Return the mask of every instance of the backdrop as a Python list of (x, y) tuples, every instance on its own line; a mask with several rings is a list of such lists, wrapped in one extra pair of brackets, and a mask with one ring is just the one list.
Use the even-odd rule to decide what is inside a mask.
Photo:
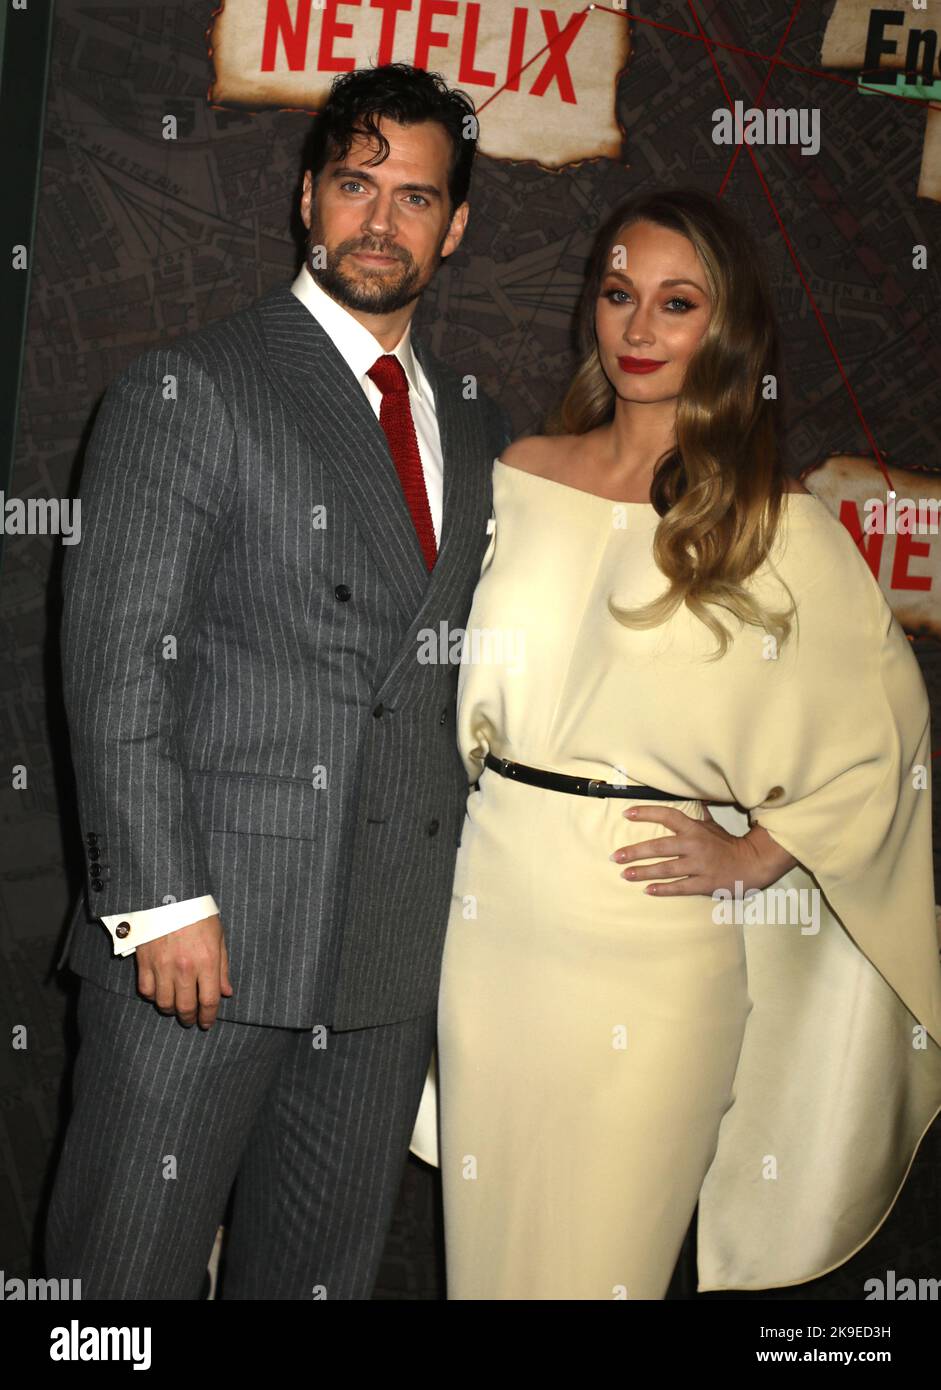
[[(41, 1219), (64, 1122), (74, 1041), (74, 977), (53, 974), (68, 907), (81, 882), (81, 846), (61, 700), (57, 645), (61, 537), (19, 527), (16, 499), (68, 500), (102, 391), (132, 356), (238, 309), (297, 271), (300, 154), (317, 102), (337, 70), (378, 60), (419, 61), (465, 89), (479, 106), (481, 137), (467, 236), (424, 295), (416, 322), (435, 352), (503, 401), (520, 433), (537, 430), (573, 372), (572, 315), (593, 233), (614, 203), (634, 190), (689, 184), (722, 194), (758, 239), (772, 281), (786, 349), (780, 408), (787, 412), (790, 463), (853, 530), (914, 643), (935, 709), (941, 696), (939, 537), (863, 534), (861, 501), (894, 480), (901, 496), (940, 496), (938, 281), (939, 182), (937, 48), (941, 0), (887, 11), (864, 0), (795, 4), (790, 0), (646, 0), (595, 7), (552, 0), (416, 0), (395, 30), (383, 24), (389, 7), (287, 0), (227, 0), (216, 12), (207, 0), (58, 0), (54, 15), (34, 229), (26, 218), (12, 262), (28, 289), (22, 364), (7, 356), (20, 387), (13, 477), (4, 481), (0, 693), (0, 988), (5, 1036), (20, 1040), (0, 1050), (0, 1264), (8, 1276), (37, 1272)], [(861, 1298), (864, 1279), (893, 1268), (911, 1277), (938, 1275), (941, 1143), (937, 1124), (922, 1145), (904, 1192), (880, 1232), (859, 1255), (823, 1280), (761, 1297)], [(376, 1298), (440, 1298), (441, 1262), (437, 1175), (410, 1159)], [(670, 1296), (696, 1297), (691, 1238), (681, 1259)]]

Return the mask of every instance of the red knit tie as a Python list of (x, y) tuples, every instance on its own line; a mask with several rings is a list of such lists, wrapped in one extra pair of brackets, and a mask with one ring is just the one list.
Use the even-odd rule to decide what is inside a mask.
[(412, 516), (427, 568), (431, 572), (436, 560), (436, 543), (418, 444), (410, 406), (408, 381), (401, 363), (395, 355), (387, 354), (379, 357), (367, 373), (382, 393), (379, 422), (386, 435), (402, 488)]

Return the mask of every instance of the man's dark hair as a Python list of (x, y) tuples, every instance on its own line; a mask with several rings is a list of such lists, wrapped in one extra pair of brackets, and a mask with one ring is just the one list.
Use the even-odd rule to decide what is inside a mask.
[(389, 154), (389, 144), (377, 129), (378, 118), (390, 119), (405, 125), (434, 120), (444, 126), (453, 144), (448, 174), (448, 191), (451, 214), (467, 197), (477, 142), (474, 104), (461, 89), (449, 89), (440, 75), (401, 62), (346, 72), (334, 79), (328, 101), (314, 122), (307, 161), (314, 183), (328, 160), (345, 160), (355, 135), (364, 135), (380, 144), (374, 163), (382, 162)]

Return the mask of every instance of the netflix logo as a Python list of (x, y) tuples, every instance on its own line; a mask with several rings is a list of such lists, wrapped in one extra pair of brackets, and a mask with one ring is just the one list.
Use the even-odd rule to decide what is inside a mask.
[(587, 157), (619, 156), (622, 136), (615, 119), (615, 86), (629, 56), (630, 32), (627, 16), (613, 9), (591, 10), (573, 0), (384, 0), (224, 0), (209, 32), (216, 77), (209, 94), (213, 105), (314, 110), (324, 102), (336, 73), (398, 61), (441, 73), (447, 84), (465, 89), (481, 111), (479, 149), (491, 157), (534, 160), (555, 168)]

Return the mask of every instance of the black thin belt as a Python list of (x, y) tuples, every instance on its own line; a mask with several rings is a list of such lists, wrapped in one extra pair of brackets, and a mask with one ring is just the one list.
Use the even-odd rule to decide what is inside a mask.
[(547, 771), (497, 757), (488, 751), (484, 764), (505, 777), (529, 784), (574, 794), (603, 797), (625, 797), (644, 800), (687, 801), (694, 799), (686, 795), (678, 795), (648, 786), (622, 786), (594, 779), (583, 778)]

